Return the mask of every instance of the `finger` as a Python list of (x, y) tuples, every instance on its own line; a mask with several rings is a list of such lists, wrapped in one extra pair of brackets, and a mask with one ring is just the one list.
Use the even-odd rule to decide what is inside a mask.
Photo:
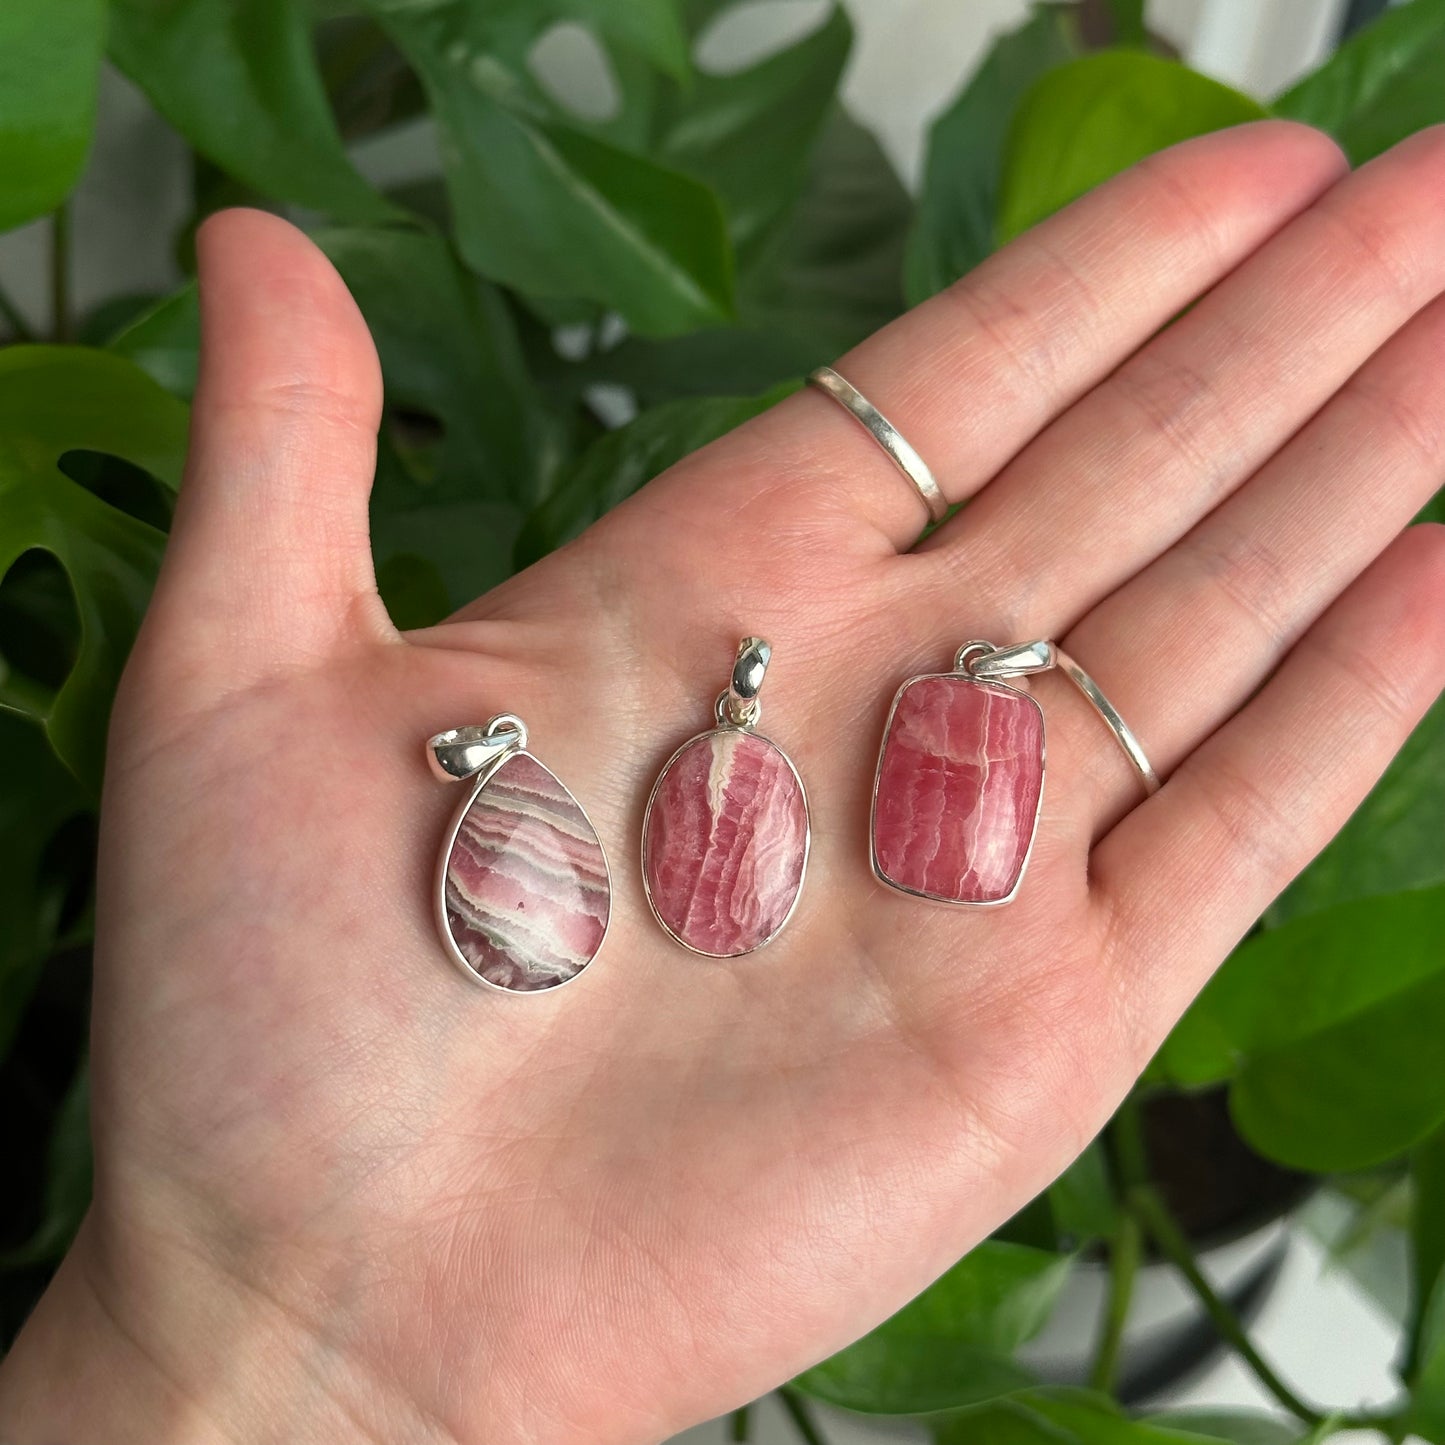
[[(1250, 697), (1310, 624), (1395, 538), (1440, 484), (1445, 460), (1445, 299), (1430, 306), (1392, 339), (1259, 474), (1164, 555), (1090, 612), (1065, 640), (1065, 649), (1090, 671), (1138, 734), (1153, 764), (1164, 776)], [(1136, 783), (1122, 759), (1099, 743), (1096, 721), (1079, 722), (1080, 760), (1075, 796), (1082, 806), (1084, 826), (1100, 833), (1135, 796)]]
[(190, 454), (165, 560), (146, 630), (189, 672), (200, 671), (218, 686), (325, 652), (339, 642), (386, 625), (372, 571), (367, 511), (381, 401), (379, 368), (367, 328), (348, 291), (323, 254), (296, 228), (266, 213), (242, 210), (221, 213), (204, 224), (197, 238), (202, 324), (201, 370), (192, 417)]
[(1092, 869), (1097, 896), (1108, 920), (1113, 957), (1149, 960), (1150, 976), (1132, 994), (1149, 1000), (1146, 1032), (1154, 1042), (1267, 905), (1343, 825), (1445, 684), (1445, 527), (1421, 525), (1406, 532), (1307, 633), (1267, 686), (1249, 706), (1185, 760), (1160, 792), (1130, 814), (1093, 850)]
[(1245, 480), (1298, 429), (1397, 328), (1445, 287), (1445, 130), (1419, 134), (1338, 184), (1193, 308), (1046, 431), (960, 516), (928, 541), (941, 566), (940, 588), (952, 588), (962, 576), (986, 590), (1008, 587), (1024, 627), (1062, 628), (1146, 564)]
[[(1208, 135), (1162, 152), (1114, 179), (1016, 240), (952, 287), (882, 330), (840, 360), (837, 368), (889, 417), (927, 462), (951, 503), (969, 497), (1046, 424), (1336, 180), (1346, 167), (1336, 145), (1322, 134), (1293, 123), (1270, 121)], [(854, 534), (880, 536), (887, 551), (913, 543), (928, 520), (924, 505), (877, 445), (837, 403), (809, 389), (791, 398), (742, 429), (761, 465), (745, 470), (791, 514), (834, 520)]]

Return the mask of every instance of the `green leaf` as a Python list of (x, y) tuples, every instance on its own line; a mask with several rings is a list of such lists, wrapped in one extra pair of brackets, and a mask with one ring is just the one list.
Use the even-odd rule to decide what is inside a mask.
[(464, 271), (444, 241), (427, 232), (395, 228), (321, 230), (314, 238), (340, 272), (364, 313), (379, 350), (389, 405), (429, 413), (445, 430), (434, 493), (451, 501), (460, 497), (504, 499), (529, 508), (540, 498), (552, 441), (539, 397), (526, 368), (511, 316), (499, 291)]
[(0, 710), (0, 917), (5, 920), (0, 932), (0, 1057), (7, 1052), (42, 964), (54, 944), (65, 893), (65, 879), (49, 876), (44, 866), (46, 848), (60, 825), (86, 807), (85, 796), (70, 773), (59, 763), (35, 721)]
[(232, 176), (273, 198), (307, 206), (348, 221), (375, 220), (394, 214), (394, 209), (365, 183), (348, 161), (323, 87), (311, 41), (306, 5), (300, 0), (112, 0), (110, 46), (111, 58), (147, 93), (159, 111), (205, 156)]
[(1143, 46), (1148, 38), (1145, 20), (1145, 0), (1109, 0), (1109, 8), (1112, 18), (1116, 43), (1128, 46)]
[(317, 64), (329, 105), (343, 142), (348, 144), (425, 115), (425, 96), (418, 78), (378, 24), (369, 16), (351, 13), (333, 14), (322, 7), (313, 36)]
[(445, 242), (433, 234), (394, 228), (323, 231), (315, 237), (346, 280), (372, 330), (382, 364), (389, 417), (423, 414), (441, 424), (441, 438), (425, 476), (404, 466), (384, 443), (371, 502), (373, 548), (384, 598), (400, 627), (429, 625), (510, 575), (511, 550), (523, 518), (540, 500), (561, 464), (562, 441), (557, 423), (545, 410), (523, 359), (512, 316), (498, 289), (462, 269)]
[[(1295, 1168), (1324, 1172), (1369, 1168), (1413, 1146), (1445, 1122), (1445, 1069), (1440, 1068), (1440, 1019), (1445, 1016), (1445, 970), (1298, 1041), (1248, 1058), (1238, 1072), (1230, 1094), (1232, 1116), (1243, 1137), (1261, 1153)], [(1438, 953), (1445, 922), (1445, 891), (1435, 890), (1434, 932), (1421, 942)]]
[(187, 409), (126, 360), (86, 348), (13, 347), (0, 353), (0, 576), (25, 552), (35, 547), (53, 554), (68, 574), (79, 612), (81, 632), (76, 662), (42, 719), (54, 751), (91, 791), (98, 791), (106, 726), (114, 688), (148, 599), (163, 543), (162, 534), (100, 500), (66, 476), (57, 463), (66, 452), (85, 449), (119, 457), (176, 486), (186, 450)]
[(192, 283), (173, 295), (162, 300), (109, 340), (107, 349), (131, 361), (171, 394), (189, 401), (194, 393), (198, 373), (200, 320), (198, 288)]
[(899, 281), (905, 233), (913, 206), (881, 148), (867, 131), (836, 109), (813, 153), (807, 181), (792, 212), (753, 256), (738, 281), (738, 324), (663, 341), (631, 339), (577, 368), (591, 381), (610, 381), (628, 386), (648, 405), (682, 396), (736, 395), (796, 378), (843, 353), (898, 315), (904, 306)]
[(1445, 886), (1375, 899), (1353, 901), (1314, 913), (1248, 939), (1217, 972), (1164, 1044), (1157, 1061), (1164, 1076), (1188, 1088), (1236, 1077), (1253, 1059), (1288, 1051), (1402, 997), (1416, 987), (1432, 987), (1445, 973)]
[(728, 318), (732, 310), (732, 255), (721, 205), (706, 185), (549, 118), (527, 87), (493, 51), (492, 18), (486, 9), (455, 0), (370, 0), (370, 8), (421, 75), (437, 122), (459, 247), (467, 263), (483, 274), (535, 296), (589, 300), (614, 309), (640, 334), (668, 336)]
[(1070, 1270), (1071, 1258), (1019, 1245), (986, 1240), (898, 1313), (862, 1339), (797, 1378), (797, 1388), (836, 1405), (871, 1413), (923, 1413), (960, 1407), (1028, 1386), (1030, 1376), (1008, 1356), (1042, 1327)]
[(1341, 902), (1445, 883), (1445, 730), (1445, 702), (1443, 698), (1428, 712), (1361, 807), (1323, 852), (1268, 910), (1265, 921), (1270, 927)]
[(1089, 1240), (1108, 1237), (1114, 1232), (1117, 1222), (1117, 1210), (1102, 1146), (1097, 1140), (1090, 1143), (1074, 1162), (1049, 1188), (1048, 1195), (1058, 1236), (1071, 1247)]
[(1405, 1422), (1405, 1432), (1432, 1440), (1445, 1439), (1445, 1281), (1438, 1281), (1424, 1310), (1417, 1360), (1417, 1370), (1412, 1385), (1412, 1398)]
[(629, 0), (625, 5), (613, 0), (488, 0), (485, 5), (469, 0), (397, 0), (374, 0), (366, 6), (375, 13), (413, 11), (423, 15), (460, 9), (476, 12), (467, 18), (468, 33), (477, 40), (479, 48), (521, 76), (535, 43), (553, 24), (569, 20), (592, 30), (599, 38), (679, 80), (687, 80), (690, 70), (689, 44), (677, 0)]
[(1275, 100), (1274, 112), (1315, 125), (1334, 134), (1356, 166), (1363, 163), (1411, 133), (1445, 119), (1445, 0), (1417, 0), (1386, 10), (1381, 17), (1352, 36), (1322, 66)]
[[(420, 417), (439, 425), (439, 437), (419, 466), (404, 466), (388, 433), (382, 437), (371, 503), (373, 547), (383, 594), (400, 627), (422, 626), (482, 593), (510, 574), (512, 546), (524, 516), (544, 494), (560, 468), (564, 445), (557, 420), (547, 411), (524, 362), (510, 310), (500, 292), (462, 268), (445, 242), (432, 232), (397, 226), (324, 229), (313, 236), (343, 276), (365, 316), (382, 362), (389, 420), (404, 430)], [(193, 285), (169, 299), (114, 339), (111, 349), (128, 356), (163, 384), (184, 396), (195, 385), (200, 325)]]
[(989, 1239), (1023, 1245), (1056, 1253), (1059, 1248), (1059, 1235), (1048, 1191), (1044, 1191), (1027, 1202), (992, 1232)]
[(105, 28), (105, 0), (5, 0), (0, 6), (0, 213), (0, 232), (59, 207), (83, 170), (94, 129), (96, 94)]
[(1301, 1440), (1299, 1425), (1273, 1416), (1232, 1409), (1216, 1408), (1197, 1408), (1164, 1411), (1147, 1417), (1145, 1423), (1154, 1427), (1209, 1439), (1230, 1442), (1234, 1445), (1290, 1445)]
[(1349, 1176), (1315, 1191), (1292, 1215), (1293, 1227), (1317, 1238), (1326, 1251), (1326, 1269), (1346, 1272), (1362, 1293), (1373, 1302), (1386, 1317), (1403, 1323), (1408, 1313), (1406, 1270), (1406, 1226), (1409, 1210), (1409, 1180), (1402, 1175)]
[(393, 552), (389, 558), (376, 566), (377, 587), (394, 625), (401, 631), (431, 626), (443, 620), (453, 608), (446, 582), (439, 568), (426, 558), (405, 552)]
[(1081, 58), (1052, 71), (1035, 84), (1018, 108), (1005, 152), (997, 231), (1002, 245), (1094, 187), (1148, 155), (1191, 137), (1259, 118), (1266, 113), (1254, 100), (1182, 65), (1136, 51), (1109, 51)]
[(1413, 1315), (1410, 1344), (1411, 1358), (1406, 1361), (1407, 1378), (1417, 1372), (1429, 1302), (1442, 1287), (1441, 1281), (1445, 1279), (1445, 1130), (1438, 1130), (1417, 1146), (1410, 1157), (1411, 1203), (1410, 1219), (1411, 1305)]
[[(630, 0), (624, 5), (612, 0), (553, 0), (559, 15), (585, 25), (651, 61), (656, 67), (676, 80), (688, 80), (691, 70), (688, 41), (676, 0)], [(526, 12), (535, 13), (538, 7), (534, 0), (512, 0)]]
[[(1054, 1445), (1203, 1445), (1207, 1442), (1238, 1441), (1242, 1445), (1275, 1445), (1276, 1441), (1298, 1439), (1297, 1434), (1275, 1434), (1274, 1423), (1266, 1417), (1231, 1414), (1227, 1422), (1217, 1412), (1204, 1416), (1176, 1416), (1177, 1424), (1165, 1417), (1145, 1419), (1127, 1417), (1110, 1399), (1080, 1391), (1036, 1390), (1019, 1393), (960, 1414), (934, 1428), (936, 1445)], [(1192, 1428), (1191, 1419), (1203, 1424), (1230, 1424), (1237, 1433), (1225, 1434)]]
[(528, 518), (516, 545), (516, 564), (519, 569), (580, 534), (588, 525), (677, 461), (775, 404), (796, 387), (788, 385), (755, 397), (731, 397), (677, 400), (643, 413), (631, 423), (596, 440), (562, 476), (555, 490)]
[(797, 200), (808, 173), (811, 151), (834, 108), (835, 94), (852, 42), (852, 28), (843, 10), (835, 5), (819, 28), (792, 45), (741, 71), (725, 75), (699, 74), (659, 109), (657, 159), (711, 186), (723, 202), (732, 242), (744, 256)]
[(1039, 7), (1022, 26), (1000, 37), (953, 103), (931, 126), (916, 221), (908, 245), (905, 280), (908, 305), (918, 304), (971, 270), (994, 250), (998, 195), (1003, 167), (1004, 140), (1010, 120), (1023, 96), (1044, 74), (1080, 53), (1074, 7), (1048, 5)]
[(904, 306), (899, 277), (912, 202), (874, 136), (836, 110), (818, 144), (800, 201), (784, 227), (754, 261), (742, 283), (741, 309), (746, 322), (792, 338), (811, 358), (803, 371), (852, 347), (900, 313)]
[(65, 1253), (79, 1228), (91, 1199), (93, 1174), (90, 1135), (89, 1070), (83, 1063), (60, 1106), (53, 1126), (47, 1152), (46, 1175), (40, 1223), (31, 1238), (15, 1250), (0, 1257), (0, 1265), (10, 1268), (57, 1260)]

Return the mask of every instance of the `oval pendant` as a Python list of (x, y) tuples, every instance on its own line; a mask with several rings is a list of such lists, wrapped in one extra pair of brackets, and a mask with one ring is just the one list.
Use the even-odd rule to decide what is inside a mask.
[(436, 904), (440, 932), (455, 961), (480, 982), (508, 992), (535, 992), (556, 987), (580, 975), (600, 950), (610, 917), (610, 878), (604, 851), (587, 815), (558, 777), (520, 746), (507, 752), (458, 812), (445, 839), (438, 868)]
[(788, 921), (801, 893), (809, 846), (809, 820), (803, 785), (790, 760), (773, 742), (745, 727), (724, 725), (691, 738), (670, 757), (653, 788), (644, 819), (642, 854), (645, 891), (656, 918), (675, 940), (699, 954), (721, 958), (742, 956), (766, 944)]

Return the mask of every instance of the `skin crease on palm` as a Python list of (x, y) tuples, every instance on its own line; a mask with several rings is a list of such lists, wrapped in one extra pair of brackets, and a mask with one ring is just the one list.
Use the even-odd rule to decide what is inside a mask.
[[(211, 220), (200, 239), (205, 350), (190, 462), (164, 570), (115, 709), (104, 803), (93, 1044), (96, 1199), (80, 1238), (0, 1375), (0, 1435), (21, 1445), (367, 1440), (460, 1445), (636, 1445), (737, 1407), (884, 1319), (1057, 1175), (1104, 1123), (1173, 1022), (1264, 906), (1343, 823), (1445, 682), (1445, 529), (1409, 525), (1445, 467), (1445, 134), (1424, 132), (1354, 174), (1323, 135), (1271, 121), (1193, 141), (1150, 160), (1057, 215), (838, 363), (925, 456), (960, 513), (915, 549), (924, 508), (858, 426), (824, 397), (805, 391), (675, 467), (568, 546), (433, 629), (398, 636), (375, 593), (365, 510), (382, 389), (369, 335), (342, 284), (312, 245), (279, 219), (238, 211)], [(1040, 836), (1018, 901), (984, 912), (930, 907), (881, 888), (867, 869), (867, 812), (880, 726), (896, 685), (975, 638), (1057, 637), (1101, 682), (1168, 781), (1148, 803), (1108, 733), (1061, 677), (1032, 680), (1049, 720), (1049, 771)], [(602, 954), (577, 984), (543, 997), (505, 997), (469, 986), (440, 951), (429, 906), (436, 847), (458, 795), (429, 779), (421, 746), (430, 733), (506, 710), (526, 718), (535, 750), (589, 809), (613, 866), (613, 927)], [(810, 791), (814, 843), (804, 897), (788, 930), (763, 952), (726, 964), (684, 954), (650, 920), (637, 862), (643, 800), (670, 750), (705, 725), (741, 634), (773, 641), (764, 729), (792, 755)]]

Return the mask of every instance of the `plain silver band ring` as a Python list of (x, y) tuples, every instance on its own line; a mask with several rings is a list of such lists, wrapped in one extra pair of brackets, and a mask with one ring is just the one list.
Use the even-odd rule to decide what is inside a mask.
[(920, 456), (885, 416), (846, 379), (831, 367), (821, 366), (809, 374), (808, 382), (838, 402), (866, 429), (888, 455), (896, 467), (914, 487), (925, 504), (933, 522), (942, 521), (949, 511), (948, 503), (931, 472)]
[(1136, 736), (1089, 674), (1055, 644), (1056, 665), (1074, 684), (1108, 727), (1120, 745), (1143, 784), (1147, 796), (1159, 791), (1161, 781)]

